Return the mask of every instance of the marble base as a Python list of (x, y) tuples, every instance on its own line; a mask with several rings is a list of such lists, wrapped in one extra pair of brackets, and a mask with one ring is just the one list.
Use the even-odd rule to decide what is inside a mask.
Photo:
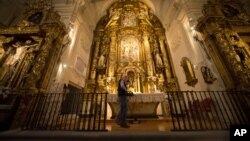
[[(134, 94), (133, 96), (129, 96), (127, 97), (128, 103), (128, 114), (127, 116), (131, 118), (149, 117), (152, 118), (158, 118), (157, 111), (157, 107), (158, 107), (160, 103), (164, 103), (165, 101), (165, 95), (161, 93), (157, 94), (147, 94), (143, 93), (145, 94)], [(109, 105), (112, 112), (111, 119), (116, 117), (119, 111), (119, 105), (118, 98), (117, 94), (109, 94), (107, 97), (107, 101)], [(162, 110), (164, 110), (163, 108)]]
[[(160, 103), (161, 102), (155, 102), (143, 103), (137, 102), (139, 103), (128, 103), (128, 113), (127, 117), (130, 118), (137, 118), (144, 117), (153, 118), (157, 118), (157, 108)], [(111, 119), (116, 117), (119, 111), (119, 103), (117, 102), (109, 102), (108, 104), (110, 105), (112, 112), (112, 114)]]

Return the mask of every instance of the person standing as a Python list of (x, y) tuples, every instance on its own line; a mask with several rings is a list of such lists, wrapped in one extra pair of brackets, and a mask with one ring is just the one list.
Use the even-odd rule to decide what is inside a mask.
[(127, 124), (126, 120), (128, 108), (127, 98), (126, 97), (128, 92), (127, 87), (128, 79), (126, 75), (123, 75), (121, 79), (119, 80), (118, 85), (118, 97), (120, 109), (116, 120), (117, 120), (117, 124), (121, 125), (119, 126), (124, 128), (128, 128), (131, 127)]

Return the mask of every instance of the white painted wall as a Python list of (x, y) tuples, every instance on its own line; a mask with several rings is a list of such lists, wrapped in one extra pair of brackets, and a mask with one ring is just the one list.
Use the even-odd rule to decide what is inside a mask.
[[(173, 61), (174, 66), (179, 84), (181, 90), (184, 91), (200, 91), (215, 90), (213, 91), (220, 90), (224, 90), (225, 88), (223, 81), (222, 81), (218, 72), (212, 60), (209, 60), (206, 55), (204, 49), (202, 49), (199, 43), (193, 38), (194, 34), (194, 30), (191, 29), (195, 24), (193, 20), (195, 21), (199, 18), (193, 16), (197, 14), (197, 9), (193, 14), (191, 9), (190, 11), (190, 6), (185, 5), (183, 2), (182, 5), (179, 5), (179, 8), (171, 8), (176, 11), (169, 12), (176, 16), (169, 16), (173, 18), (172, 21), (166, 21), (169, 23), (164, 25), (169, 29), (166, 31), (166, 35), (170, 49)], [(194, 66), (194, 69), (197, 80), (198, 78), (198, 83), (193, 87), (186, 84), (186, 79), (184, 71), (181, 65), (181, 61), (183, 57), (188, 57)], [(213, 74), (217, 79), (213, 84), (207, 84), (204, 80), (200, 69), (202, 65), (210, 68)], [(192, 19), (192, 21), (189, 20)]]
[[(77, 86), (83, 88), (85, 84), (87, 66), (90, 52), (90, 48), (93, 37), (93, 31), (94, 27), (92, 26), (95, 21), (95, 19), (94, 18), (90, 19), (92, 17), (87, 14), (84, 7), (89, 3), (86, 3), (82, 0), (78, 1), (74, 2), (76, 3), (60, 3), (55, 6), (55, 8), (59, 13), (62, 17), (61, 20), (68, 28), (69, 33), (68, 35), (70, 40), (70, 44), (64, 48), (57, 70), (56, 79), (55, 77), (56, 83), (62, 83), (67, 84), (72, 83)], [(76, 64), (77, 58), (80, 58), (82, 62), (80, 66), (77, 67), (83, 67), (83, 71), (79, 71), (77, 68)], [(80, 5), (76, 5), (79, 3), (80, 1)], [(70, 6), (65, 6), (68, 5)]]

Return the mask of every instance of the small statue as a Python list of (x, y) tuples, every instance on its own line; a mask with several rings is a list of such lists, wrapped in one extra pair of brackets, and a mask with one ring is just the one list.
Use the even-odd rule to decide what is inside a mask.
[(105, 66), (105, 58), (104, 54), (101, 54), (101, 55), (98, 62), (98, 67), (104, 68)]
[(210, 84), (214, 83), (212, 82), (216, 80), (216, 79), (213, 75), (208, 67), (204, 66), (202, 66), (201, 69), (202, 74), (204, 79), (206, 83)]
[(159, 67), (163, 67), (163, 63), (159, 53), (157, 52), (155, 56), (156, 60), (156, 66)]

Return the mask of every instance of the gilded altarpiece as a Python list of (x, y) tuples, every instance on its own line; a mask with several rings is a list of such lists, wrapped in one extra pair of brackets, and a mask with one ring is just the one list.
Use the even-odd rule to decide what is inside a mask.
[(203, 12), (204, 16), (200, 18), (196, 29), (201, 32), (205, 40), (206, 45), (217, 67), (227, 89), (248, 90), (250, 89), (250, 53), (249, 46), (250, 20), (250, 16), (246, 14), (240, 2), (231, 0), (223, 1), (210, 1), (204, 5)]
[(86, 83), (85, 90), (87, 92), (100, 92), (117, 93), (117, 83), (123, 74), (127, 74), (129, 81), (128, 88), (135, 93), (153, 93), (178, 90), (178, 85), (166, 39), (164, 29), (158, 19), (144, 3), (134, 0), (122, 0), (113, 4), (107, 11), (107, 15), (101, 18), (96, 27), (92, 46), (88, 71), (88, 79)]
[(3, 89), (18, 90), (16, 91), (23, 90), (33, 93), (42, 92), (46, 92), (49, 81), (51, 77), (52, 72), (60, 54), (61, 49), (62, 45), (61, 43), (66, 31), (64, 25), (60, 21), (60, 16), (50, 8), (46, 8), (44, 3), (40, 3), (36, 4), (29, 5), (22, 21), (19, 22), (16, 26), (8, 27), (0, 29), (0, 84)]

